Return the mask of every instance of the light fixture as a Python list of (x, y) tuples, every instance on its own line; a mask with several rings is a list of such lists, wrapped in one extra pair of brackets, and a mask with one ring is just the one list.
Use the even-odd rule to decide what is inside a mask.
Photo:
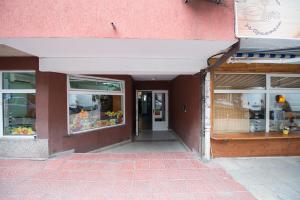
[(157, 79), (154, 77), (150, 80), (155, 81)]

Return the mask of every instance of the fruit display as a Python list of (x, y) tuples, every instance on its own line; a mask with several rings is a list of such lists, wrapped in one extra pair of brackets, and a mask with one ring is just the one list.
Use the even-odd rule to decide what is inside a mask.
[(87, 111), (81, 110), (80, 114), (79, 112), (79, 117), (82, 119), (87, 119), (89, 117), (89, 113)]
[(96, 123), (99, 123), (100, 124), (99, 128), (100, 127), (110, 126), (111, 125), (109, 121), (110, 120), (100, 120)]
[(31, 135), (35, 134), (35, 130), (34, 132), (33, 129), (30, 127), (15, 127), (17, 128), (12, 128), (11, 132), (13, 136), (14, 135)]
[(101, 119), (98, 118), (100, 118), (99, 114), (99, 110), (91, 111), (87, 111), (81, 110), (81, 112), (74, 114), (73, 113), (70, 117), (70, 131), (73, 132), (77, 132), (85, 130), (98, 128), (103, 127), (111, 126), (115, 125), (120, 124), (123, 122), (123, 113), (122, 111), (114, 112), (105, 112)]
[(106, 115), (110, 117), (114, 117), (118, 118), (123, 116), (123, 112), (121, 111), (113, 112), (107, 111), (109, 112), (105, 112), (105, 116)]
[(119, 111), (115, 112), (105, 112), (105, 116), (106, 114), (109, 118), (110, 120), (110, 124), (111, 122), (114, 126), (114, 124), (119, 124), (123, 122), (123, 113), (122, 111)]
[(90, 118), (90, 116), (88, 112), (83, 110), (80, 110), (82, 111), (78, 113), (71, 116), (70, 119), (71, 122), (70, 127), (72, 132), (77, 132), (83, 130), (85, 130), (93, 128)]

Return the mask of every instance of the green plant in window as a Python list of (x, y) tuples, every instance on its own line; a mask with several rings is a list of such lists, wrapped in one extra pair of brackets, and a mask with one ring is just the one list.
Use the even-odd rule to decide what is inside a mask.
[(122, 111), (118, 111), (117, 113), (116, 111), (116, 115), (118, 119), (121, 118), (122, 118), (123, 114), (123, 112)]
[(121, 111), (114, 112), (112, 111), (113, 112), (107, 111), (109, 112), (105, 112), (105, 116), (106, 115), (110, 117), (114, 117), (119, 118), (123, 116), (123, 112)]
[(109, 121), (110, 125), (116, 125), (116, 119), (110, 119)]
[(106, 114), (105, 115), (109, 116), (110, 117), (114, 117), (115, 116), (115, 112), (112, 112), (108, 111), (104, 113)]

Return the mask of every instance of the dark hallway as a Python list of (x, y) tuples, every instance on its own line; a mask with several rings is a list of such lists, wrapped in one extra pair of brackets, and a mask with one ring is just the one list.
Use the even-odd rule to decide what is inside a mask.
[(147, 130), (152, 130), (152, 92), (150, 91), (142, 91), (138, 92), (138, 118), (139, 123), (138, 124), (138, 128), (139, 132), (141, 132)]

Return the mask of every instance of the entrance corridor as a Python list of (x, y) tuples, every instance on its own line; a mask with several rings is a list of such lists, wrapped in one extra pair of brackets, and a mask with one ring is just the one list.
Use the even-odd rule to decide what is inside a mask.
[(107, 149), (103, 151), (99, 150), (100, 151), (92, 151), (95, 152), (118, 153), (128, 153), (151, 152), (187, 152), (189, 151), (185, 145), (180, 142), (177, 138), (177, 137), (173, 131), (158, 131), (144, 130), (139, 133), (139, 135), (134, 137), (133, 142), (132, 142), (115, 147)]
[(144, 131), (140, 131), (139, 135), (134, 138), (135, 141), (177, 141), (177, 138), (174, 132), (169, 130), (170, 131), (158, 131), (146, 130), (142, 130)]

